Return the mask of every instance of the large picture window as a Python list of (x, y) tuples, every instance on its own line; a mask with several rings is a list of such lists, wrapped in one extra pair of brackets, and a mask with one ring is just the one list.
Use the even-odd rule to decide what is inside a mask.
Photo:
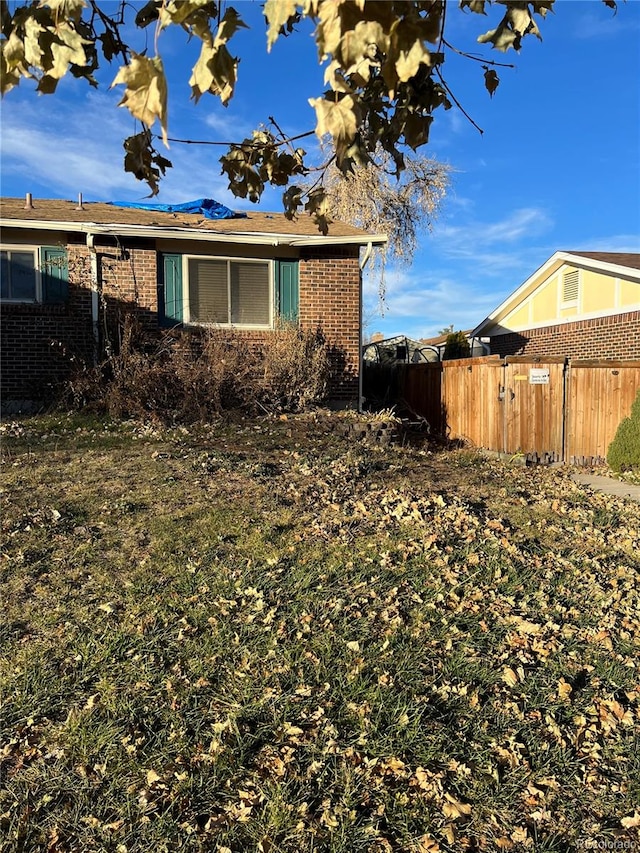
[(195, 323), (257, 327), (270, 327), (272, 323), (273, 306), (271, 276), (271, 263), (259, 261), (189, 257), (187, 261), (187, 289), (188, 322)]
[(164, 252), (159, 255), (158, 276), (158, 308), (160, 325), (173, 326), (185, 323), (243, 327), (261, 329), (274, 328), (274, 318), (278, 316), (290, 322), (297, 322), (299, 310), (299, 279), (297, 259), (243, 259), (211, 257)]

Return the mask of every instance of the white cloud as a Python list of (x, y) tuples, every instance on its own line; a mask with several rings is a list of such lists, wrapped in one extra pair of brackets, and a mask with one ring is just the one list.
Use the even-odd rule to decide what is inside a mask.
[[(579, 18), (574, 25), (572, 33), (575, 38), (584, 40), (593, 39), (600, 41), (604, 38), (612, 38), (618, 36), (622, 33), (640, 29), (640, 16), (631, 12), (636, 3), (630, 3), (614, 12), (603, 7), (597, 8), (595, 12), (590, 10)], [(582, 4), (586, 8), (592, 4)], [(559, 11), (563, 11), (561, 3)]]
[(497, 244), (512, 243), (544, 233), (553, 223), (545, 211), (539, 208), (519, 208), (503, 219), (492, 223), (477, 221), (466, 222), (462, 225), (440, 225), (434, 237), (445, 253), (466, 257), (474, 256), (486, 252), (486, 248)]
[[(71, 108), (61, 96), (54, 100), (39, 99), (37, 103), (26, 99), (4, 107), (2, 125), (3, 195), (21, 195), (37, 183), (39, 191), (55, 197), (63, 196), (72, 197), (82, 191), (88, 200), (139, 199), (148, 195), (147, 185), (123, 171), (123, 139), (137, 130), (127, 111), (114, 109), (114, 102), (109, 93), (92, 93), (84, 97), (81, 108), (75, 103)], [(167, 151), (158, 140), (156, 148), (174, 164), (160, 184), (161, 190), (155, 201), (181, 201), (205, 196), (213, 197), (233, 207), (234, 200), (227, 189), (227, 181), (220, 173), (217, 150), (175, 144)]]
[[(370, 331), (380, 331), (387, 337), (401, 334), (417, 339), (437, 335), (440, 329), (452, 323), (456, 329), (473, 329), (557, 250), (611, 251), (615, 252), (640, 251), (640, 238), (632, 233), (564, 240), (562, 245), (530, 240), (538, 223), (546, 223), (542, 230), (547, 230), (550, 221), (541, 211), (531, 208), (520, 210), (498, 222), (438, 228), (410, 270), (389, 270), (386, 277), (386, 303), (380, 315), (375, 281), (365, 281), (365, 313)], [(505, 243), (504, 251), (492, 248)]]
[(51, 190), (53, 195), (71, 195), (84, 190), (86, 196), (107, 197), (113, 195), (114, 191), (122, 191), (130, 188), (132, 177), (126, 177), (123, 171), (105, 167), (105, 161), (114, 161), (116, 157), (110, 146), (105, 146), (103, 141), (95, 144), (89, 141), (76, 147), (77, 138), (72, 148), (67, 137), (54, 138), (50, 132), (27, 126), (20, 123), (10, 124), (3, 122), (3, 158), (4, 166), (3, 191), (7, 191), (8, 177), (13, 185), (22, 182), (26, 191), (30, 190), (30, 182), (35, 181)]
[(417, 339), (438, 334), (440, 328), (453, 323), (456, 329), (473, 328), (501, 301), (502, 295), (482, 281), (483, 286), (471, 277), (466, 279), (456, 276), (456, 268), (453, 263), (448, 274), (432, 274), (419, 271), (390, 271), (387, 276), (384, 312), (380, 315), (376, 288), (370, 281), (366, 287), (364, 312), (371, 330), (381, 330), (386, 337), (403, 333)]
[(609, 237), (604, 237), (600, 236), (596, 238), (586, 239), (575, 241), (569, 246), (561, 247), (564, 251), (574, 251), (609, 252), (640, 252), (640, 236), (637, 234), (627, 234), (613, 235)]
[(202, 120), (204, 125), (213, 132), (212, 141), (229, 142), (233, 141), (238, 142), (250, 135), (251, 131), (255, 129), (251, 122), (239, 119), (237, 115), (226, 113), (217, 110), (207, 113)]
[[(550, 230), (553, 222), (545, 210), (537, 207), (519, 208), (496, 220), (484, 221), (476, 215), (476, 205), (461, 197), (453, 218), (454, 224), (438, 224), (433, 233), (425, 237), (410, 269), (389, 269), (386, 278), (386, 302), (384, 314), (370, 319), (369, 326), (378, 328), (387, 336), (402, 334), (417, 338), (434, 336), (442, 328), (452, 323), (456, 329), (472, 329), (556, 250), (555, 246), (541, 246), (538, 238)], [(365, 285), (365, 313), (372, 314), (378, 303), (375, 282), (369, 280)]]
[[(525, 275), (528, 268), (534, 268), (542, 262), (545, 249), (540, 247), (539, 238), (549, 231), (553, 224), (551, 217), (541, 208), (522, 208), (512, 212), (501, 220), (489, 222), (464, 217), (464, 209), (454, 225), (440, 224), (425, 241), (423, 254), (430, 259), (432, 272), (435, 264), (444, 274), (449, 275), (454, 268), (459, 279), (476, 282), (482, 290), (498, 282), (500, 288), (514, 286), (521, 275)], [(547, 254), (551, 254), (557, 249), (553, 246)]]

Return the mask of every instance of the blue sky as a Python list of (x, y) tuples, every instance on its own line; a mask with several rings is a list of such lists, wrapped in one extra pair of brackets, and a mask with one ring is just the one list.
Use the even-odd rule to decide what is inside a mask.
[[(515, 69), (499, 69), (501, 83), (492, 100), (484, 88), (481, 65), (449, 56), (444, 75), (455, 96), (484, 132), (482, 136), (456, 108), (436, 114), (430, 143), (424, 151), (452, 167), (452, 185), (432, 232), (423, 234), (411, 267), (387, 270), (385, 311), (380, 314), (375, 281), (365, 281), (365, 315), (368, 331), (428, 338), (451, 323), (457, 328), (472, 328), (557, 250), (640, 251), (640, 1), (621, 2), (616, 16), (597, 0), (556, 0), (555, 13), (539, 24), (544, 41), (527, 36), (521, 54), (490, 52), (474, 42), (479, 34), (496, 25), (502, 13), (499, 5), (485, 17), (461, 13), (453, 0), (448, 9), (448, 38), (457, 47), (517, 65)], [(63, 79), (55, 96), (37, 96), (27, 80), (3, 98), (1, 118), (1, 190), (3, 195), (74, 199), (80, 191), (87, 200), (136, 200), (146, 195), (146, 187), (122, 171), (122, 138), (139, 130), (125, 109), (116, 109), (122, 88), (108, 89), (118, 69), (115, 63), (101, 71), (99, 91), (78, 80)], [(198, 53), (197, 39), (189, 44), (180, 33), (160, 35), (159, 49), (169, 76), (169, 136), (235, 142), (271, 116), (291, 135), (311, 129), (315, 118), (307, 99), (321, 94), (323, 73), (309, 32), (278, 41), (268, 56), (260, 3), (243, 0), (234, 4), (251, 29), (240, 31), (229, 46), (241, 59), (237, 91), (226, 109), (214, 98), (203, 97), (197, 105), (190, 101), (189, 75)], [(179, 202), (207, 195), (237, 209), (250, 209), (252, 204), (232, 197), (218, 163), (222, 148), (173, 144), (167, 155), (173, 162), (156, 201)], [(263, 210), (281, 210), (281, 190), (267, 190), (259, 207)], [(153, 52), (153, 31), (136, 33), (132, 45)]]

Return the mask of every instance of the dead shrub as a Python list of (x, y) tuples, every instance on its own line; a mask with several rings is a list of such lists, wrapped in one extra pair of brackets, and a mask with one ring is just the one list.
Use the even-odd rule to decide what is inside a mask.
[(278, 326), (260, 346), (252, 345), (234, 330), (208, 329), (173, 330), (156, 334), (148, 333), (133, 317), (127, 317), (120, 332), (118, 351), (96, 368), (85, 368), (75, 373), (67, 384), (65, 402), (102, 411), (116, 418), (156, 419), (166, 423), (190, 423), (209, 420), (225, 411), (238, 410), (247, 413), (271, 413), (300, 412), (323, 399), (328, 385), (329, 367), (328, 348), (321, 332), (309, 332), (290, 325)]
[(284, 324), (277, 328), (262, 350), (260, 371), (255, 382), (255, 389), (259, 402), (271, 411), (286, 412), (299, 412), (322, 400), (326, 396), (330, 368), (329, 351), (321, 329), (312, 332), (303, 330), (292, 324)]

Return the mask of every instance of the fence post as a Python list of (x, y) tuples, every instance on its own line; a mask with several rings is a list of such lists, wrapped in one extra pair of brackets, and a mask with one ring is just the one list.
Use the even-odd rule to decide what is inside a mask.
[(503, 411), (502, 426), (502, 452), (506, 454), (508, 445), (507, 426), (508, 421), (507, 408), (508, 399), (507, 398), (506, 373), (507, 359), (505, 358), (502, 362), (500, 370), (501, 370), (501, 386), (503, 390), (502, 397), (502, 407)]
[(450, 426), (450, 419), (449, 408), (446, 404), (449, 380), (447, 378), (446, 362), (440, 361), (441, 369), (441, 417), (443, 436), (447, 439), (449, 439), (451, 431)]
[(568, 437), (568, 427), (570, 419), (570, 398), (569, 394), (571, 367), (571, 359), (566, 357), (563, 369), (563, 384), (562, 405), (563, 411), (562, 422), (561, 461), (565, 465), (567, 461)]

